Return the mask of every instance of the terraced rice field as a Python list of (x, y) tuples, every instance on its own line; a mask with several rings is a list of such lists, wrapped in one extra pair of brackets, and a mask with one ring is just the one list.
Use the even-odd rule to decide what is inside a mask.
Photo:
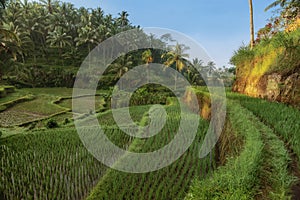
[[(227, 121), (221, 139), (211, 154), (203, 159), (199, 159), (199, 151), (209, 124), (208, 120), (200, 119), (198, 129), (195, 140), (185, 153), (177, 160), (168, 166), (156, 171), (145, 173), (130, 173), (118, 171), (106, 166), (94, 158), (83, 145), (74, 127), (73, 121), (51, 130), (38, 125), (32, 130), (27, 128), (17, 127), (8, 129), (1, 127), (4, 132), (15, 130), (15, 134), (6, 134), (0, 140), (0, 198), (5, 199), (284, 199), (295, 198), (299, 189), (299, 165), (300, 151), (299, 147), (300, 133), (300, 111), (286, 105), (248, 97), (233, 93), (227, 92)], [(116, 145), (129, 151), (139, 153), (152, 152), (161, 148), (172, 141), (176, 134), (181, 120), (179, 107), (176, 101), (172, 101), (169, 105), (164, 105), (167, 115), (166, 123), (157, 135), (142, 139), (127, 135), (120, 127), (130, 130), (134, 124), (116, 124), (112, 110), (108, 110), (98, 113), (94, 113), (108, 138)], [(22, 118), (21, 112), (30, 112), (39, 115), (47, 116), (65, 109), (70, 109), (70, 100), (63, 100), (57, 105), (52, 102), (69, 94), (67, 90), (63, 89), (60, 96), (42, 94), (36, 99), (26, 102), (19, 103), (0, 113), (3, 117), (5, 112), (20, 111), (16, 116)], [(129, 108), (132, 120), (137, 125), (144, 126), (150, 123), (149, 112), (151, 105), (135, 106)], [(51, 118), (61, 122), (72, 117), (72, 112), (68, 111)], [(81, 118), (81, 122), (87, 122), (92, 115), (88, 115)], [(37, 103), (41, 104), (41, 112), (33, 106)], [(85, 123), (87, 133), (92, 128)], [(32, 90), (32, 95), (37, 95), (36, 91)], [(36, 120), (37, 116), (29, 120)], [(99, 98), (99, 103), (104, 101)]]

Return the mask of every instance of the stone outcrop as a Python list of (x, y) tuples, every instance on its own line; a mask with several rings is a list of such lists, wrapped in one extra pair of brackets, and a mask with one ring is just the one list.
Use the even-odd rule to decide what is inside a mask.
[(288, 74), (290, 75), (285, 74), (277, 73), (266, 74), (260, 77), (238, 77), (235, 82), (233, 86), (233, 91), (245, 94), (250, 96), (263, 98), (267, 99), (271, 101), (277, 101), (282, 102), (293, 105), (300, 108), (300, 71), (295, 72)]

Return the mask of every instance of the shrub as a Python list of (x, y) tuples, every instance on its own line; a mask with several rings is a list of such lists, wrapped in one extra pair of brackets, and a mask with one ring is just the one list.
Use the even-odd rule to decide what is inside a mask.
[(0, 88), (0, 98), (3, 97), (7, 96), (6, 95), (6, 90), (4, 88)]
[(59, 127), (59, 126), (56, 120), (52, 119), (51, 119), (47, 121), (46, 127), (50, 129), (52, 128), (56, 128)]
[(32, 122), (29, 126), (28, 129), (31, 130), (35, 128), (37, 124), (36, 122)]
[(243, 44), (244, 45), (240, 46), (238, 50), (234, 52), (234, 54), (232, 58), (230, 59), (230, 63), (233, 65), (237, 66), (242, 63), (248, 60), (249, 60), (253, 59), (254, 55), (254, 51), (250, 49), (250, 47)]
[(70, 123), (70, 120), (67, 118), (66, 117), (63, 124), (66, 125), (66, 124)]
[(3, 86), (4, 90), (5, 88), (6, 93), (11, 93), (15, 92), (15, 87), (13, 86)]

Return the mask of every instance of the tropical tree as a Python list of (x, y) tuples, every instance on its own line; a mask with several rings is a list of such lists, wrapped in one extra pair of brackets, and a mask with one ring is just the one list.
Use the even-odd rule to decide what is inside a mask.
[(79, 46), (83, 44), (87, 44), (88, 48), (88, 54), (91, 50), (92, 45), (96, 43), (97, 41), (96, 33), (96, 29), (93, 25), (91, 19), (92, 15), (87, 13), (87, 15), (86, 16), (82, 16), (81, 24), (82, 24), (80, 28), (78, 30), (78, 36), (75, 40), (77, 41), (77, 46)]
[(51, 15), (53, 12), (53, 4), (52, 0), (40, 0), (40, 1), (48, 11)]
[(2, 18), (3, 10), (5, 9), (6, 5), (6, 0), (0, 0), (0, 20)]
[(125, 11), (120, 12), (122, 13), (118, 13), (119, 17), (117, 19), (117, 23), (121, 26), (119, 27), (124, 28), (129, 25), (129, 21), (128, 18), (129, 14)]
[(70, 42), (71, 36), (69, 36), (65, 33), (61, 27), (56, 27), (54, 31), (49, 33), (49, 35), (47, 37), (47, 41), (50, 45), (50, 47), (55, 48), (57, 48), (59, 51), (59, 57), (62, 63), (63, 66), (64, 64), (62, 55), (62, 51), (66, 46), (70, 46), (71, 44)]
[(215, 74), (216, 70), (216, 65), (213, 61), (209, 61), (207, 64), (206, 68), (207, 70), (207, 75), (209, 76), (213, 76)]
[(0, 0), (0, 5), (2, 8), (6, 8), (5, 7), (6, 0)]
[(203, 61), (197, 58), (196, 58), (192, 60), (192, 64), (188, 66), (186, 72), (188, 81), (192, 84), (196, 84), (195, 85), (199, 84), (203, 84), (203, 79), (205, 78), (200, 76), (206, 76), (206, 73), (204, 71)]
[(2, 76), (5, 70), (6, 71), (10, 66), (6, 64), (12, 64), (11, 59), (12, 57), (15, 61), (16, 59), (16, 53), (15, 42), (19, 40), (16, 34), (12, 31), (11, 31), (0, 25), (0, 62), (1, 66), (0, 71), (0, 81), (2, 78)]
[[(118, 80), (131, 68), (133, 63), (132, 60), (132, 56), (126, 54), (119, 57), (111, 66), (109, 72), (114, 74), (114, 80)], [(120, 89), (122, 89), (123, 85), (123, 79), (120, 83)]]
[[(76, 9), (72, 3), (66, 3), (56, 0), (41, 0), (37, 1), (23, 0), (0, 0), (0, 60), (1, 66), (7, 65), (25, 67), (48, 65), (51, 68), (52, 61), (56, 61), (60, 58), (63, 66), (64, 64), (62, 57), (70, 64), (78, 66), (91, 50), (99, 43), (105, 39), (127, 29), (134, 28), (129, 21), (127, 11), (122, 11), (116, 18), (109, 14), (105, 15), (101, 8), (89, 9), (83, 7)], [(141, 51), (131, 59), (138, 65), (141, 61)], [(114, 53), (115, 50), (113, 46), (105, 49), (105, 53)], [(30, 71), (23, 70), (24, 74)], [(90, 62), (91, 64), (91, 58), (88, 58)], [(26, 64), (24, 66), (20, 61)]]
[(255, 35), (254, 30), (254, 21), (253, 17), (254, 19), (253, 14), (253, 5), (252, 0), (248, 0), (249, 4), (250, 14), (250, 48), (252, 49), (254, 46), (254, 41), (255, 43), (254, 38), (254, 33)]
[(281, 14), (281, 18), (285, 18), (287, 21), (286, 23), (288, 23), (288, 21), (292, 21), (296, 18), (300, 18), (300, 1), (298, 0), (275, 0), (274, 2), (269, 5), (265, 8), (265, 11), (267, 11), (272, 8), (279, 6), (280, 6), (282, 10)]
[(147, 68), (147, 70), (148, 84), (150, 79), (149, 68), (149, 63), (152, 63), (153, 61), (152, 53), (150, 49), (147, 50), (142, 53), (142, 59), (144, 63), (145, 61)]
[[(186, 51), (190, 48), (183, 44), (179, 44), (177, 42), (175, 46), (170, 46), (171, 50), (166, 53), (165, 52), (162, 56), (162, 58), (165, 58), (166, 56), (166, 60), (164, 63), (165, 65), (169, 67), (175, 64), (175, 69), (179, 72), (181, 72), (187, 65), (187, 58), (190, 56), (184, 51)], [(175, 73), (175, 79), (174, 88), (176, 91), (177, 85), (177, 73)]]
[(153, 61), (152, 53), (150, 49), (147, 50), (142, 53), (142, 59), (146, 64), (147, 65)]

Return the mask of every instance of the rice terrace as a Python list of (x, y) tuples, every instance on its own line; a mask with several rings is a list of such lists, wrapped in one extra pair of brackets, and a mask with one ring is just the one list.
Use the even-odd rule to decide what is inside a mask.
[(106, 200), (145, 200), (149, 199), (162, 200), (180, 199), (189, 200), (250, 200), (271, 200), (300, 199), (300, 0), (278, 0), (226, 2), (222, 1), (175, 1), (147, 2), (135, 0), (68, 1), (46, 0), (0, 0), (0, 200), (65, 200), (69, 199)]

